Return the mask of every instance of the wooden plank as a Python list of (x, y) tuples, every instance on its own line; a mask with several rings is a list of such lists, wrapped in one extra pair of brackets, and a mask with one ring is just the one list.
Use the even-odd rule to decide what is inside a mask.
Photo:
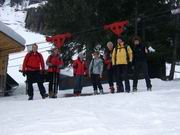
[(4, 57), (0, 57), (0, 75), (5, 75), (7, 70), (6, 67), (7, 69), (7, 56), (2, 56)]
[(24, 50), (25, 46), (23, 46), (19, 43), (13, 39), (4, 34), (5, 33), (0, 32), (0, 50), (2, 50), (7, 49), (5, 50), (14, 48), (15, 49), (9, 52), (11, 53), (18, 52)]
[(6, 56), (0, 57), (0, 65), (1, 63), (0, 68), (1, 66), (0, 71), (0, 75), (5, 75), (7, 72), (8, 59), (8, 55), (4, 55)]
[(3, 96), (4, 96), (5, 84), (5, 76), (1, 75), (0, 76), (0, 95)]
[(7, 55), (3, 57), (0, 57), (0, 95), (4, 95), (5, 93), (6, 87), (6, 83), (7, 69), (8, 59), (8, 55)]
[(18, 52), (22, 51), (21, 50), (21, 48), (10, 48), (6, 49), (2, 50), (4, 51), (0, 51), (1, 55), (0, 53), (0, 56), (4, 56), (1, 54), (8, 54)]

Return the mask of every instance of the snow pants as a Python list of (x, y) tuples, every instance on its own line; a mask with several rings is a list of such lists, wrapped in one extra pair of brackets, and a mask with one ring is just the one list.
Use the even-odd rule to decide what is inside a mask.
[(81, 93), (83, 86), (83, 75), (76, 75), (74, 78), (74, 94), (81, 94)]
[(44, 85), (43, 86), (44, 79), (42, 74), (40, 74), (40, 71), (28, 71), (27, 73), (26, 71), (27, 79), (28, 88), (27, 92), (29, 97), (33, 97), (34, 95), (33, 83), (37, 83), (38, 85), (39, 90), (42, 97), (46, 94), (46, 91)]
[(58, 92), (59, 80), (59, 73), (57, 72), (48, 72), (49, 87), (49, 95), (50, 97), (55, 96), (56, 96)]
[(94, 91), (97, 92), (97, 88), (99, 88), (100, 91), (104, 89), (103, 88), (100, 81), (100, 75), (98, 74), (91, 74), (91, 77)]
[(114, 68), (110, 68), (112, 69), (108, 69), (107, 72), (106, 70), (108, 79), (109, 87), (113, 87), (114, 86), (113, 81), (114, 83)]
[(128, 65), (127, 64), (124, 64), (120, 65), (116, 65), (115, 68), (116, 80), (117, 88), (117, 92), (124, 92), (123, 79), (125, 82), (125, 90), (126, 92), (130, 92), (130, 85), (128, 75)]
[(137, 61), (139, 62), (135, 62), (134, 67), (133, 83), (133, 88), (137, 88), (138, 80), (139, 73), (142, 72), (144, 76), (146, 82), (146, 86), (147, 88), (151, 88), (152, 87), (150, 78), (148, 74), (148, 66), (146, 61)]

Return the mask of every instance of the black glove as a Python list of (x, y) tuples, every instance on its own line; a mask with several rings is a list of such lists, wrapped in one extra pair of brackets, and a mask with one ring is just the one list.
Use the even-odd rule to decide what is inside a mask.
[(23, 76), (25, 77), (26, 76), (26, 72), (22, 72)]
[(128, 64), (129, 67), (132, 67), (133, 65), (132, 61), (131, 63), (130, 61)]
[(134, 69), (134, 64), (131, 62), (129, 62), (128, 65), (128, 69), (131, 71), (135, 70)]

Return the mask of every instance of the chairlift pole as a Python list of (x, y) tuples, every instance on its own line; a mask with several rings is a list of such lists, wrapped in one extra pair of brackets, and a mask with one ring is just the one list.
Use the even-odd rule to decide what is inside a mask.
[(174, 78), (175, 68), (177, 57), (177, 51), (178, 41), (179, 43), (178, 38), (178, 32), (177, 31), (180, 17), (179, 19), (180, 9), (180, 8), (175, 9), (171, 10), (172, 15), (174, 15), (174, 17), (175, 31), (173, 37), (173, 46), (174, 44), (173, 53), (171, 67), (170, 71), (169, 80), (173, 80)]

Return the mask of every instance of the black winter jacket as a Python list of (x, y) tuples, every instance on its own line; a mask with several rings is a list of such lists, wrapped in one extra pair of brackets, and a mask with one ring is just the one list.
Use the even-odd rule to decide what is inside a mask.
[(133, 50), (133, 62), (138, 62), (139, 61), (140, 62), (147, 61), (147, 57), (145, 49), (146, 47), (142, 44), (138, 44), (140, 45), (134, 45)]

